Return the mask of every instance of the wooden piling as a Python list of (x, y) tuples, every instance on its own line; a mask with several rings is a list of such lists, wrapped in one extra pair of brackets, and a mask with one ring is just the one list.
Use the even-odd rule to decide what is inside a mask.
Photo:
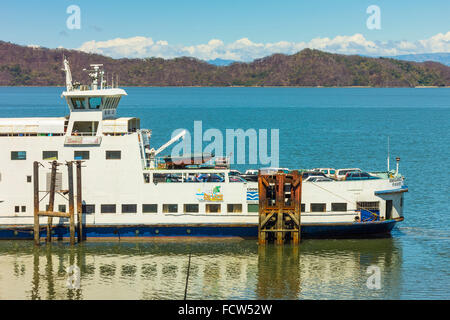
[[(52, 236), (51, 232), (52, 228), (52, 217), (69, 218), (70, 244), (75, 245), (75, 212), (74, 207), (75, 203), (74, 198), (73, 171), (73, 162), (67, 162), (68, 171), (69, 199), (69, 212), (58, 212), (54, 210), (54, 206), (56, 189), (56, 172), (58, 164), (55, 160), (52, 163), (52, 168), (50, 181), (49, 200), (49, 206), (47, 210), (43, 211), (39, 211), (39, 163), (35, 161), (33, 169), (34, 181), (34, 241), (35, 245), (40, 245), (40, 232), (39, 217), (43, 216), (48, 218), (47, 229), (47, 234), (46, 236), (47, 242), (51, 242)], [(81, 161), (77, 171), (77, 183), (78, 205), (79, 241), (82, 239), (82, 213), (81, 190)]]
[(276, 228), (277, 230), (275, 234), (276, 236), (276, 244), (283, 244), (284, 236), (284, 232), (282, 231), (284, 228), (284, 218), (283, 220), (285, 201), (285, 179), (286, 175), (283, 173), (278, 173), (276, 176), (276, 199), (277, 213)]
[(300, 243), (301, 189), (302, 185), (301, 183), (302, 177), (297, 171), (287, 174), (281, 171), (271, 175), (263, 175), (259, 174), (258, 178), (259, 196), (259, 215), (258, 234), (259, 244), (264, 245), (270, 240), (274, 240), (276, 244), (283, 245), (288, 239), (294, 244)]
[(38, 216), (39, 209), (39, 164), (36, 160), (33, 164), (33, 168), (34, 196), (34, 244), (37, 246), (41, 245), (40, 244), (40, 236), (39, 215)]
[[(48, 210), (45, 211), (54, 212), (55, 191), (56, 185), (56, 180), (57, 162), (53, 160), (52, 165), (50, 182), (49, 199), (49, 203)], [(51, 243), (52, 236), (51, 231), (52, 233), (52, 223), (53, 219), (52, 216), (48, 216), (47, 229), (46, 241)]]
[(81, 166), (81, 161), (77, 161), (76, 165), (77, 171), (77, 205), (78, 233), (77, 231), (78, 238), (78, 242), (84, 241), (83, 240), (83, 219), (82, 198), (82, 187)]
[(69, 162), (67, 163), (68, 169), (68, 176), (69, 198), (69, 217), (70, 239), (70, 244), (73, 245), (75, 244), (75, 229), (74, 208), (74, 200), (73, 179), (73, 162)]

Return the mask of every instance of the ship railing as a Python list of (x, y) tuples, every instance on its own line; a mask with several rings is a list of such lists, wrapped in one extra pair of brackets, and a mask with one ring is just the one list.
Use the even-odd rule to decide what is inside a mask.
[(98, 134), (95, 132), (72, 132), (71, 136), (95, 136)]
[[(187, 165), (184, 169), (230, 169), (230, 157), (223, 157), (219, 158), (214, 158), (210, 160), (200, 164)], [(150, 158), (143, 159), (144, 170), (163, 170), (168, 169), (168, 167), (164, 157), (154, 157), (156, 158), (148, 159)]]

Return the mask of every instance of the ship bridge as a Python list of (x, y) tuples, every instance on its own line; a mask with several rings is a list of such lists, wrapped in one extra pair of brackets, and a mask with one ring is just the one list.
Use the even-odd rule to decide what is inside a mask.
[(82, 137), (98, 137), (104, 135), (123, 135), (137, 132), (140, 128), (140, 120), (137, 118), (116, 118), (116, 111), (121, 98), (128, 94), (122, 89), (117, 87), (118, 81), (114, 82), (113, 80), (110, 86), (104, 78), (104, 72), (101, 64), (91, 64), (91, 70), (87, 70), (92, 81), (91, 85), (83, 85), (73, 82), (68, 61), (64, 58), (64, 70), (66, 74), (66, 90), (62, 93), (61, 97), (65, 99), (70, 109), (70, 115), (67, 127), (67, 133), (66, 144), (85, 144), (81, 141), (86, 141), (90, 144), (97, 144), (102, 139), (84, 138)]

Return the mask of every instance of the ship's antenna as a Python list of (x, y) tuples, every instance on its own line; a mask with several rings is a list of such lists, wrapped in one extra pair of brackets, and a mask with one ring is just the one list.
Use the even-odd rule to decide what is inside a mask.
[(388, 135), (387, 144), (387, 170), (389, 173), (390, 169), (390, 138)]

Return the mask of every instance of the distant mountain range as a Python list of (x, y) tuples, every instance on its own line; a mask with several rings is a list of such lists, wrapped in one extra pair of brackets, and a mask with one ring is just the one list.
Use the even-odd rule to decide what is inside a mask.
[(389, 57), (392, 58), (402, 60), (418, 62), (432, 61), (441, 63), (445, 65), (450, 66), (450, 53), (430, 53), (426, 54), (414, 54), (400, 55)]
[[(389, 58), (408, 61), (419, 62), (432, 61), (441, 63), (445, 65), (450, 66), (450, 53), (429, 53), (427, 54), (412, 54), (392, 56), (384, 56), (384, 58)], [(210, 64), (218, 66), (226, 66), (239, 61), (216, 58), (217, 59), (211, 60), (205, 60)]]
[(394, 87), (434, 86), (450, 86), (450, 67), (436, 62), (427, 62), (421, 63), (404, 61), (388, 58), (374, 58), (355, 55), (343, 55), (324, 52), (317, 50), (305, 49), (293, 55), (276, 54), (248, 63), (233, 63), (229, 65), (217, 66), (195, 58), (185, 57), (170, 59), (155, 58), (135, 59), (115, 59), (108, 57), (74, 50), (28, 47), (0, 41), (0, 86), (57, 86), (64, 85), (64, 75), (61, 70), (63, 54), (69, 58), (73, 79), (84, 83), (88, 83), (88, 74), (82, 70), (94, 62), (104, 64), (107, 78), (111, 78), (112, 74), (119, 77), (121, 86), (313, 86), (339, 87), (346, 86)]
[(205, 60), (207, 63), (218, 66), (227, 66), (233, 63), (238, 62), (238, 61), (233, 60), (229, 60), (217, 58), (213, 60)]

